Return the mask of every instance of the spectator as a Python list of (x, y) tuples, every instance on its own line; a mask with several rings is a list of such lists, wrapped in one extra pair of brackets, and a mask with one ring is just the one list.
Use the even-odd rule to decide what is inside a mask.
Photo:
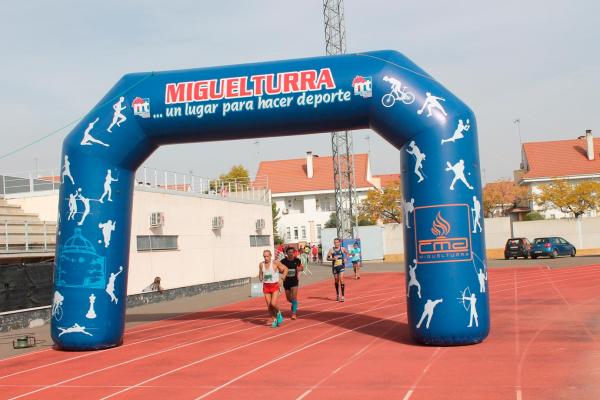
[(153, 283), (149, 285), (141, 291), (144, 292), (152, 292), (157, 291), (162, 294), (164, 289), (161, 285), (161, 278), (159, 277), (155, 277)]

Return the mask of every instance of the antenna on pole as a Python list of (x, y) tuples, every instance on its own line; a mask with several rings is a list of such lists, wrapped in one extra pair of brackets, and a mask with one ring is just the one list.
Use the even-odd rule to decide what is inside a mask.
[(517, 130), (520, 144), (521, 146), (523, 143), (521, 135), (520, 124), (520, 118), (516, 118), (518, 119), (514, 119), (513, 123), (517, 126)]
[[(342, 132), (332, 132), (331, 136), (334, 176), (337, 236), (341, 239), (354, 238), (353, 225), (357, 225), (357, 204), (353, 149), (352, 134), (347, 131)], [(326, 55), (346, 54), (346, 36), (344, 24), (343, 0), (323, 0)]]

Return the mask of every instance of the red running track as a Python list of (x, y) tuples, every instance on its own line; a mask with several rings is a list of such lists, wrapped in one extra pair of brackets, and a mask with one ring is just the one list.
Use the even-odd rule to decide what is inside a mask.
[(7, 399), (248, 399), (456, 399), (600, 399), (600, 265), (553, 270), (540, 267), (491, 270), (489, 279), (492, 311), (492, 332), (483, 344), (457, 347), (428, 347), (415, 345), (407, 335), (404, 278), (400, 273), (364, 274), (361, 281), (347, 281), (347, 302), (332, 302), (332, 282), (324, 282), (301, 288), (299, 320), (286, 320), (282, 328), (267, 328), (262, 298), (134, 327), (126, 332), (124, 346), (104, 351), (75, 353), (47, 350), (0, 361), (0, 399)]

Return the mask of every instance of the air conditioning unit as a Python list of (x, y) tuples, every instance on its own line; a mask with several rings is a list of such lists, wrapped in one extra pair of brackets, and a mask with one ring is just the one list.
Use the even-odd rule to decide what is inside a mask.
[(151, 228), (155, 228), (163, 226), (164, 222), (164, 214), (161, 212), (152, 212), (150, 216), (150, 226)]
[(256, 230), (261, 230), (265, 228), (265, 220), (263, 219), (257, 219), (255, 224), (256, 228)]
[(224, 222), (224, 218), (221, 216), (216, 216), (212, 218), (212, 229), (214, 230), (218, 230), (222, 228), (223, 228)]

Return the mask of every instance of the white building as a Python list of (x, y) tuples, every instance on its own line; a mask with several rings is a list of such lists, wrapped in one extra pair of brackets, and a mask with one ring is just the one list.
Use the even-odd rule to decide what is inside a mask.
[[(540, 185), (548, 184), (555, 180), (565, 180), (574, 184), (589, 180), (600, 181), (600, 156), (597, 152), (600, 148), (600, 139), (594, 139), (591, 130), (587, 130), (585, 135), (573, 140), (568, 140), (524, 143), (522, 149), (522, 159), (520, 175), (518, 179), (518, 184), (528, 186), (532, 195), (539, 195), (541, 192)], [(542, 214), (548, 219), (569, 218), (574, 216), (562, 212), (558, 209), (544, 209), (532, 201), (531, 209)], [(594, 210), (585, 214), (585, 216), (592, 217), (598, 215)]]
[[(273, 247), (271, 201), (268, 189), (256, 189), (247, 185), (237, 191), (216, 192), (212, 190), (208, 180), (181, 174), (175, 177), (173, 173), (144, 174), (140, 171), (137, 185), (134, 189), (128, 283), (128, 294), (136, 294), (153, 282), (155, 276), (160, 276), (162, 286), (166, 289), (172, 289), (249, 278), (257, 275), (257, 266), (262, 258), (262, 250)], [(50, 176), (49, 188), (34, 190), (40, 178), (31, 182), (31, 191), (16, 193), (16, 190), (0, 193), (6, 202), (13, 207), (18, 206), (26, 213), (42, 221), (53, 221), (51, 227), (55, 226), (58, 207), (58, 184), (54, 184)], [(144, 180), (143, 175), (151, 177), (164, 178), (164, 182), (149, 182)], [(55, 234), (51, 232), (46, 235), (35, 233), (29, 235), (28, 241)], [(97, 237), (89, 242), (94, 246), (103, 238), (100, 228)], [(217, 188), (229, 182), (219, 182)], [(50, 244), (53, 248), (55, 242), (53, 237)]]
[[(300, 242), (319, 243), (321, 238), (321, 231), (335, 209), (335, 192), (333, 176), (333, 161), (331, 156), (321, 157), (308, 152), (306, 158), (269, 161), (261, 161), (256, 176), (267, 177), (273, 200), (280, 212), (280, 220), (277, 228), (280, 235), (286, 243)], [(372, 176), (368, 154), (355, 154), (354, 159), (354, 167), (357, 197), (359, 202), (366, 197), (368, 190), (375, 188), (380, 188), (383, 180), (388, 180), (391, 175), (379, 176)], [(395, 178), (399, 179), (399, 175), (395, 174)]]

